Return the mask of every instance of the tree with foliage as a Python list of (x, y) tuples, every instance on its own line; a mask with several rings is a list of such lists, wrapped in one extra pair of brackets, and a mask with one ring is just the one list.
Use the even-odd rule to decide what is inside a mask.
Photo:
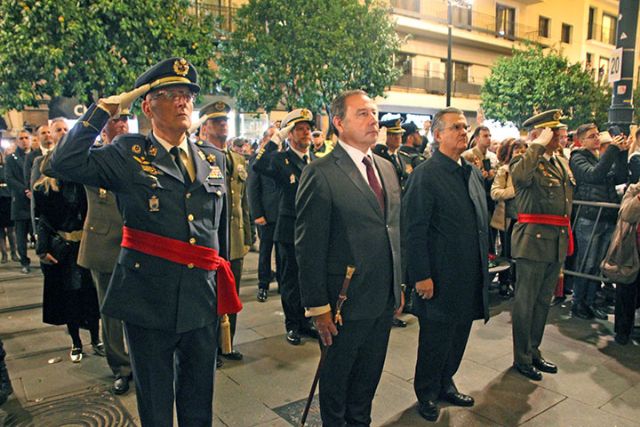
[(524, 49), (514, 49), (511, 57), (503, 57), (497, 60), (491, 71), (491, 75), (485, 80), (481, 91), (482, 107), (487, 118), (497, 120), (503, 123), (511, 122), (520, 128), (524, 121), (534, 113), (556, 108), (560, 108), (569, 119), (563, 120), (572, 128), (584, 123), (593, 122), (603, 126), (607, 120), (607, 112), (611, 99), (611, 90), (606, 84), (595, 82), (591, 74), (578, 63), (572, 64), (560, 52), (553, 50), (545, 54), (541, 46), (526, 45)]
[(288, 110), (299, 107), (305, 107), (317, 111), (324, 109), (337, 94), (346, 89), (363, 89), (373, 96), (378, 96), (400, 76), (394, 67), (393, 56), (400, 44), (386, 6), (379, 0), (358, 1), (354, 0), (251, 0), (239, 9), (234, 20), (235, 30), (223, 45), (219, 64), (222, 83), (237, 100), (239, 108), (245, 111), (265, 110), (269, 112), (279, 107)]
[(77, 97), (84, 102), (93, 102), (99, 97), (131, 89), (137, 76), (153, 64), (167, 57), (180, 56), (188, 58), (199, 71), (201, 84), (205, 90), (213, 90), (216, 75), (207, 64), (217, 51), (217, 23), (214, 17), (205, 15), (197, 18), (189, 12), (190, 0), (138, 0), (134, 1), (118, 0), (1, 0), (0, 5), (0, 111), (38, 105), (42, 100), (58, 96)]

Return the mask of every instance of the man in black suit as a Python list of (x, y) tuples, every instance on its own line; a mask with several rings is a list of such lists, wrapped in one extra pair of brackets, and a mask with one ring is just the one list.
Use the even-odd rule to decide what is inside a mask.
[(394, 167), (402, 188), (403, 189), (410, 172), (406, 170), (406, 165), (405, 161), (400, 155), (399, 149), (402, 141), (402, 137), (405, 131), (402, 127), (402, 119), (393, 119), (378, 123), (382, 127), (386, 127), (386, 140), (385, 144), (377, 144), (371, 149), (374, 153), (384, 158), (392, 163)]
[[(296, 109), (287, 114), (281, 125), (281, 130), (273, 135), (271, 140), (260, 150), (253, 165), (254, 171), (272, 178), (276, 183), (280, 193), (278, 211), (278, 218), (275, 230), (274, 239), (278, 247), (282, 270), (279, 277), (280, 281), (281, 297), (287, 333), (286, 340), (293, 345), (297, 345), (301, 343), (300, 333), (317, 338), (317, 334), (305, 317), (303, 307), (301, 303), (298, 276), (298, 268), (294, 245), (294, 227), (296, 214), (295, 199), (301, 174), (303, 170), (314, 157), (309, 148), (311, 141), (311, 131), (313, 124), (313, 114), (308, 109)], [(290, 144), (285, 151), (278, 151), (280, 147), (287, 137)]]
[(459, 392), (453, 380), (462, 359), (473, 319), (483, 318), (488, 322), (488, 217), (482, 174), (460, 157), (466, 148), (468, 126), (462, 111), (449, 107), (437, 113), (433, 122), (434, 137), (439, 147), (432, 157), (421, 165), (411, 174), (403, 200), (402, 230), (409, 281), (415, 283), (414, 308), (420, 323), (418, 354), (414, 384), (421, 416), (430, 421), (435, 421), (440, 413), (436, 401), (441, 399), (460, 406), (471, 406), (475, 403), (472, 397)]
[[(247, 190), (251, 215), (257, 228), (260, 241), (259, 246), (258, 275), (258, 286), (257, 301), (266, 303), (270, 283), (272, 279), (271, 259), (274, 246), (274, 235), (278, 213), (279, 194), (277, 185), (273, 179), (263, 174), (252, 172), (249, 173)], [(268, 143), (277, 129), (273, 126), (267, 129), (263, 135), (263, 144)], [(249, 169), (252, 171), (258, 152), (249, 160)], [(276, 245), (276, 277), (280, 269), (279, 265), (278, 249)]]
[[(339, 136), (339, 142), (330, 153), (309, 165), (303, 173), (296, 201), (296, 251), (300, 272), (301, 293), (307, 316), (313, 317), (324, 346), (329, 346), (320, 374), (320, 408), (323, 424), (328, 426), (369, 425), (371, 421), (371, 405), (383, 368), (394, 310), (400, 313), (402, 305), (399, 219), (400, 215), (400, 187), (393, 165), (370, 151), (379, 133), (377, 107), (365, 92), (358, 90), (342, 93), (332, 103), (333, 124)], [(334, 324), (333, 313), (348, 265), (356, 266), (342, 311), (343, 325)]]

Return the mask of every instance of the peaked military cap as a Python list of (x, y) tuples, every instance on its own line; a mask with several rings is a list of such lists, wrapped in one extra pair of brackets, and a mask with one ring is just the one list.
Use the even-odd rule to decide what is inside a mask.
[(402, 128), (407, 135), (410, 135), (419, 132), (419, 130), (415, 123), (412, 122), (402, 123)]
[(216, 101), (202, 107), (199, 113), (199, 117), (203, 117), (205, 114), (208, 115), (208, 119), (221, 118), (227, 119), (231, 108), (228, 104), (223, 101)]
[(405, 131), (402, 127), (403, 120), (400, 118), (396, 118), (398, 119), (393, 119), (379, 122), (380, 127), (385, 127), (387, 132), (387, 133), (394, 134), (401, 134), (405, 133)]
[(288, 113), (282, 121), (280, 127), (282, 129), (292, 124), (296, 124), (300, 122), (308, 122), (311, 126), (315, 125), (312, 112), (310, 110), (302, 108), (303, 109), (295, 109)]
[(567, 128), (567, 125), (560, 122), (560, 120), (565, 118), (562, 114), (562, 110), (558, 109), (552, 109), (535, 115), (526, 120), (523, 124), (524, 129), (532, 129), (543, 128), (547, 127), (553, 129)]
[(148, 93), (164, 87), (176, 85), (186, 85), (195, 93), (199, 92), (200, 88), (197, 82), (197, 72), (194, 66), (184, 58), (175, 57), (161, 61), (148, 69), (141, 75), (137, 79), (135, 83), (135, 89), (145, 84), (150, 84), (151, 88)]

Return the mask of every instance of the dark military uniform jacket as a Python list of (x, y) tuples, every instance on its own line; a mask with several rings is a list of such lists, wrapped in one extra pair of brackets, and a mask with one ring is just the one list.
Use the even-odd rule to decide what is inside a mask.
[[(253, 166), (255, 171), (268, 176), (275, 180), (279, 188), (280, 194), (278, 212), (278, 218), (274, 238), (275, 242), (294, 244), (294, 239), (295, 222), (296, 214), (295, 199), (302, 171), (305, 166), (299, 156), (290, 149), (282, 152), (277, 151), (278, 147), (274, 142), (270, 141), (260, 151)], [(311, 160), (315, 158), (313, 154), (309, 151)]]
[[(555, 159), (553, 164), (543, 156), (546, 148), (539, 144), (531, 144), (524, 155), (515, 157), (509, 165), (516, 194), (516, 206), (519, 214), (549, 214), (570, 218), (572, 205), (574, 184), (565, 162)], [(568, 232), (566, 227), (549, 225), (517, 223), (514, 227), (512, 235), (512, 257), (551, 263), (564, 261), (567, 253), (568, 243)]]
[[(93, 105), (58, 145), (51, 157), (50, 166), (57, 175), (69, 180), (113, 191), (117, 196), (117, 203), (125, 225), (131, 228), (218, 250), (221, 256), (227, 258), (227, 234), (224, 173), (225, 157), (210, 144), (187, 142), (196, 174), (195, 182), (186, 182), (172, 157), (152, 134), (148, 136), (129, 134), (117, 137), (111, 144), (98, 148), (92, 148), (94, 140), (109, 118), (109, 114)], [(122, 247), (102, 309), (104, 314), (146, 328), (181, 333), (213, 323), (217, 318), (216, 281), (215, 271), (202, 270), (190, 264), (184, 265)]]
[(382, 144), (377, 144), (372, 148), (372, 152), (382, 157), (392, 163), (399, 181), (402, 189), (404, 190), (406, 182), (408, 178), (410, 173), (407, 169), (408, 164), (406, 163), (406, 159), (402, 158), (399, 153), (399, 149), (395, 154), (395, 160), (390, 156), (389, 150), (387, 146)]
[(28, 220), (31, 218), (30, 207), (30, 201), (25, 192), (28, 188), (25, 183), (24, 174), (25, 151), (17, 147), (15, 152), (7, 156), (5, 166), (5, 179), (11, 193), (12, 202), (11, 205), (11, 220)]
[(255, 163), (258, 152), (251, 159), (249, 163), (249, 167), (252, 171), (249, 175), (248, 180), (248, 186), (247, 190), (251, 215), (255, 219), (262, 217), (266, 218), (267, 224), (275, 225), (278, 215), (279, 193), (277, 185), (273, 179), (263, 174), (253, 171), (253, 164)]
[(83, 228), (83, 233), (78, 256), (78, 264), (85, 268), (105, 274), (112, 273), (118, 258), (122, 236), (122, 228), (123, 222), (117, 206), (115, 194), (103, 188), (85, 186), (88, 204), (88, 209)]
[(409, 174), (420, 164), (428, 159), (416, 148), (411, 146), (403, 145), (399, 147), (398, 151), (400, 155), (403, 159), (405, 164), (405, 171)]

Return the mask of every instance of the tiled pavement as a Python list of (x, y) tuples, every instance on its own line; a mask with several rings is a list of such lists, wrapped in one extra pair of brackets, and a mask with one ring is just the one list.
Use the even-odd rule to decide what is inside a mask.
[[(459, 389), (475, 397), (476, 405), (471, 408), (458, 408), (445, 405), (436, 425), (461, 426), (640, 426), (640, 346), (634, 343), (622, 348), (612, 340), (613, 320), (592, 322), (570, 318), (568, 305), (552, 308), (542, 348), (545, 356), (559, 365), (560, 373), (546, 376), (537, 384), (511, 371), (512, 349), (509, 302), (503, 302), (493, 294), (492, 319), (488, 324), (474, 323), (464, 360), (456, 379)], [(80, 364), (72, 364), (68, 358), (70, 340), (64, 328), (46, 325), (41, 322), (42, 277), (37, 270), (29, 276), (20, 275), (17, 264), (0, 265), (0, 333), (8, 353), (7, 362), (16, 393), (0, 409), (0, 424), (9, 425), (94, 425), (115, 426), (138, 425), (134, 391), (119, 398), (108, 393), (111, 377), (105, 360), (89, 353)], [(274, 289), (266, 303), (256, 303), (256, 254), (250, 253), (245, 262), (245, 275), (240, 295), (245, 307), (239, 317), (236, 345), (245, 356), (242, 362), (226, 362), (216, 375), (215, 418), (216, 425), (239, 426), (288, 426), (290, 419), (299, 416), (301, 405), (308, 392), (319, 356), (318, 345), (308, 339), (298, 348), (287, 344), (284, 337), (283, 316), (278, 296)], [(410, 327), (393, 330), (386, 365), (374, 403), (373, 426), (407, 426), (430, 425), (416, 413), (412, 382), (416, 356), (417, 320), (406, 315)], [(312, 408), (311, 425), (317, 425), (317, 415)], [(83, 416), (91, 418), (91, 422), (81, 424), (78, 419)]]

